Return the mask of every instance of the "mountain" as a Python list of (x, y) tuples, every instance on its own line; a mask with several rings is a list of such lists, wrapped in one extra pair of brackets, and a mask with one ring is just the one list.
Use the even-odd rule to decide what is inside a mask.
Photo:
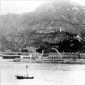
[(34, 13), (35, 14), (34, 16), (31, 12), (31, 14), (27, 16), (24, 15), (24, 18), (22, 22), (21, 22), (25, 28), (30, 27), (27, 29), (31, 29), (29, 28), (36, 30), (41, 30), (39, 29), (43, 30), (46, 30), (46, 26), (47, 28), (51, 27), (55, 27), (60, 28), (60, 27), (66, 31), (71, 31), (75, 33), (82, 34), (80, 33), (84, 30), (85, 32), (85, 14), (84, 16), (85, 12), (85, 7), (83, 7), (77, 4), (74, 4), (70, 2), (50, 2), (45, 4), (44, 4), (38, 8), (36, 10)]
[(18, 31), (19, 29), (19, 31), (23, 29), (35, 30), (39, 30), (41, 29), (46, 30), (46, 27), (55, 27), (60, 28), (60, 27), (65, 30), (68, 31), (76, 32), (76, 33), (80, 34), (82, 31), (83, 29), (85, 32), (85, 14), (84, 16), (85, 12), (85, 7), (78, 4), (75, 4), (69, 1), (65, 1), (67, 0), (63, 1), (59, 0), (57, 3), (57, 1), (51, 2), (46, 3), (37, 8), (34, 12), (32, 12), (20, 15), (14, 14), (9, 14), (0, 16), (0, 29), (3, 29), (3, 27), (5, 31), (6, 29), (6, 33), (9, 28), (10, 32), (10, 33), (15, 31), (16, 33), (16, 29)]
[[(45, 38), (48, 33), (50, 37), (50, 34), (49, 33), (53, 31), (55, 32), (56, 31), (62, 31), (71, 33), (75, 34), (79, 34), (83, 39), (85, 36), (85, 7), (78, 4), (76, 4), (72, 2), (64, 0), (65, 1), (59, 0), (57, 1), (56, 1), (45, 3), (43, 4), (39, 7), (33, 12), (22, 14), (23, 15), (13, 14), (1, 15), (0, 18), (0, 29), (1, 33), (0, 34), (6, 37), (6, 38), (10, 43), (12, 40), (13, 39), (15, 43), (21, 44), (23, 47), (23, 43), (26, 42), (26, 45), (33, 45), (34, 41), (35, 41), (35, 42), (41, 38), (42, 40), (42, 36), (41, 33), (43, 34), (44, 32)], [(34, 31), (37, 31), (38, 32), (37, 36), (36, 33), (33, 34)], [(61, 35), (59, 38), (58, 35), (55, 35), (60, 39), (59, 42), (61, 39)], [(27, 41), (24, 40), (27, 39)], [(20, 43), (17, 42), (20, 41)], [(17, 41), (15, 40), (18, 39)]]

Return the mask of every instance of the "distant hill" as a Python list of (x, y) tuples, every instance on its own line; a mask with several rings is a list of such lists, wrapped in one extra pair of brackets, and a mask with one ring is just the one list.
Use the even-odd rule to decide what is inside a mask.
[[(81, 33), (83, 29), (85, 32), (85, 7), (82, 6), (78, 4), (75, 4), (69, 1), (66, 2), (59, 0), (59, 2), (55, 1), (57, 2), (49, 2), (42, 5), (38, 8), (37, 7), (36, 11), (20, 15), (14, 14), (9, 14), (0, 16), (0, 29), (3, 29), (4, 27), (4, 31), (5, 29), (7, 33), (12, 32), (16, 32), (16, 30), (18, 31), (19, 29), (19, 31), (23, 29), (38, 30), (42, 29), (45, 30), (47, 29), (43, 27), (60, 27), (65, 30), (67, 31), (78, 32), (76, 33)], [(10, 31), (8, 32), (8, 28)]]
[[(59, 0), (60, 1), (49, 2), (44, 4), (39, 7), (33, 12), (22, 14), (23, 15), (13, 14), (1, 15), (0, 18), (0, 30), (2, 35), (6, 37), (5, 38), (9, 41), (7, 42), (11, 42), (13, 40), (15, 41), (12, 43), (16, 43), (16, 45), (21, 44), (22, 44), (22, 48), (23, 47), (23, 43), (25, 42), (28, 42), (26, 46), (29, 44), (29, 45), (33, 45), (34, 40), (37, 40), (37, 37), (38, 35), (34, 36), (36, 35), (32, 34), (32, 31), (37, 31), (39, 35), (40, 36), (42, 35), (39, 33), (45, 33), (44, 35), (48, 35), (46, 33), (49, 32), (57, 30), (58, 31), (63, 31), (75, 34), (79, 34), (83, 39), (85, 36), (85, 7), (78, 4), (73, 3), (69, 1), (65, 1)], [(17, 42), (19, 41), (21, 42), (17, 44)], [(25, 40), (27, 38), (29, 39), (26, 41)], [(61, 39), (61, 35), (60, 38), (58, 39)], [(56, 36), (58, 36), (57, 34)], [(31, 39), (30, 37), (31, 35)]]

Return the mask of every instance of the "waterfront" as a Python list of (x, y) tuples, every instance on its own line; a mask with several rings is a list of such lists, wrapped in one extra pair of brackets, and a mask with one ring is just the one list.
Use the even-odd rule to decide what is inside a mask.
[(17, 80), (15, 77), (16, 74), (25, 74), (25, 65), (27, 64), (23, 63), (7, 62), (0, 62), (0, 78), (1, 76), (0, 81), (1, 85), (85, 85), (85, 66), (83, 63), (82, 65), (76, 64), (59, 64), (53, 63), (55, 64), (47, 63), (28, 63), (28, 70), (29, 68), (28, 72), (30, 76), (34, 76), (34, 79), (32, 80)]

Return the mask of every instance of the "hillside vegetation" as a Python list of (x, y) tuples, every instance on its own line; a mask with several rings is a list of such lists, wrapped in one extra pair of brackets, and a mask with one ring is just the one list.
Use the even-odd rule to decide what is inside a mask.
[[(43, 45), (49, 46), (51, 43), (53, 47), (55, 45), (60, 51), (64, 51), (68, 52), (73, 50), (67, 50), (68, 45), (67, 47), (63, 47), (58, 43), (61, 43), (67, 41), (71, 39), (73, 39), (73, 37), (68, 34), (75, 35), (80, 35), (80, 37), (84, 40), (85, 34), (85, 7), (78, 4), (73, 3), (69, 1), (64, 1), (59, 0), (58, 2), (49, 2), (44, 4), (39, 7), (33, 12), (22, 14), (23, 15), (13, 14), (1, 15), (0, 18), (0, 31), (1, 37), (0, 35), (1, 50), (7, 50), (9, 49), (13, 51), (18, 51), (23, 48), (25, 48), (29, 46), (33, 46), (39, 48)], [(80, 44), (81, 43), (83, 43), (84, 46), (84, 41), (81, 41), (80, 40), (78, 46), (81, 47)], [(76, 51), (80, 50), (80, 48), (79, 47)], [(60, 49), (65, 48), (64, 50), (60, 50)], [(67, 43), (71, 42), (69, 41), (70, 42), (66, 42)], [(46, 44), (50, 43), (49, 44), (49, 45)]]

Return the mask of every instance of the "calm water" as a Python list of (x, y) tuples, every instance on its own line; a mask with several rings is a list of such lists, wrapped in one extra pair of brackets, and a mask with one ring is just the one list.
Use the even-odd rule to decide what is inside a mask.
[(0, 62), (0, 85), (85, 85), (85, 65), (81, 65), (75, 64), (76, 65), (62, 64), (43, 64), (45, 63), (41, 64), (39, 63), (35, 64), (31, 63), (33, 64), (29, 63), (31, 64), (28, 63), (29, 68), (28, 72), (30, 76), (34, 76), (34, 79), (28, 80), (30, 79), (26, 80), (17, 80), (15, 77), (16, 74), (21, 74), (21, 75), (25, 74), (25, 65), (27, 64), (23, 63), (19, 63), (7, 62)]

